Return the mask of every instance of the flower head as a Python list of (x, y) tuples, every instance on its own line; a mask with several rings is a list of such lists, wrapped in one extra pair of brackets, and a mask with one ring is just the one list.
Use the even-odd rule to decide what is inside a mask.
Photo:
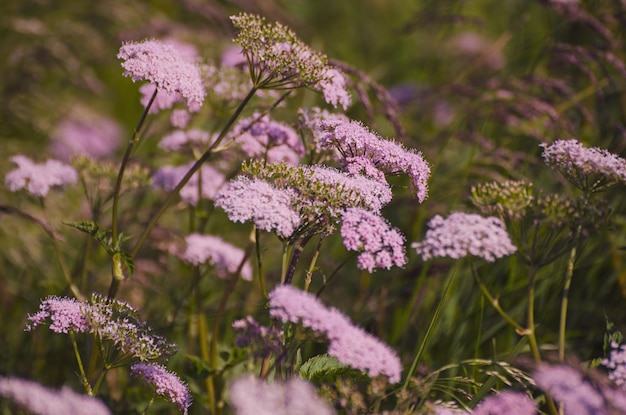
[(269, 232), (274, 231), (280, 236), (284, 238), (291, 236), (300, 223), (300, 216), (293, 208), (293, 199), (297, 196), (291, 189), (279, 189), (274, 187), (269, 183), (263, 180), (247, 178), (241, 176), (228, 183), (221, 189), (215, 199), (216, 206), (225, 210), (230, 220), (236, 222), (242, 222), (253, 221), (258, 228)]
[[(232, 245), (225, 242), (220, 238), (215, 236), (196, 234), (187, 235), (185, 239), (187, 245), (185, 251), (179, 256), (185, 261), (197, 265), (204, 263), (210, 264), (215, 271), (217, 276), (221, 278), (226, 278), (236, 273), (245, 257), (244, 251)], [(241, 277), (248, 281), (252, 280), (252, 268), (247, 260), (241, 270)]]
[(626, 160), (604, 149), (594, 147), (586, 148), (578, 141), (574, 139), (568, 140), (558, 140), (551, 144), (541, 144), (544, 148), (543, 156), (547, 164), (561, 172), (569, 181), (582, 190), (589, 193), (601, 191), (619, 182), (626, 183)]
[(273, 354), (279, 354), (282, 350), (282, 332), (277, 328), (264, 326), (255, 321), (252, 316), (247, 316), (246, 318), (233, 322), (232, 326), (234, 331), (239, 334), (235, 342), (235, 346), (243, 348), (250, 348), (254, 356), (260, 358), (265, 358)]
[(498, 258), (509, 255), (515, 252), (516, 248), (512, 243), (501, 220), (494, 217), (484, 217), (474, 214), (456, 212), (445, 218), (437, 215), (430, 220), (428, 224), (429, 229), (422, 242), (413, 243), (412, 247), (416, 248), (417, 253), (422, 255), (424, 260), (428, 260), (434, 257), (447, 257), (459, 259), (469, 255), (480, 257), (490, 262)]
[(472, 195), (472, 202), (483, 214), (492, 215), (497, 215), (502, 218), (520, 218), (524, 216), (528, 207), (530, 207), (534, 199), (532, 184), (524, 181), (517, 181), (507, 180), (502, 182), (495, 182), (483, 183), (472, 187), (471, 191)]
[(56, 187), (71, 184), (75, 184), (78, 180), (78, 174), (74, 168), (59, 161), (55, 160), (48, 160), (47, 162), (39, 164), (35, 163), (30, 159), (22, 155), (12, 156), (11, 160), (17, 165), (17, 168), (8, 173), (5, 179), (5, 184), (10, 191), (14, 192), (23, 189), (34, 196), (45, 197), (52, 187)]
[(26, 330), (31, 331), (40, 325), (50, 320), (49, 329), (56, 333), (63, 333), (67, 334), (70, 330), (76, 333), (82, 333), (88, 331), (90, 328), (89, 320), (87, 316), (86, 309), (87, 305), (72, 298), (66, 298), (51, 296), (43, 300), (39, 307), (39, 311), (33, 315), (29, 315)]
[(54, 390), (43, 386), (35, 382), (30, 381), (17, 378), (6, 378), (0, 377), (0, 396), (8, 399), (16, 403), (33, 414), (40, 415), (110, 415), (111, 413), (107, 407), (98, 399), (88, 396), (79, 394), (64, 386), (61, 390)]
[(621, 345), (616, 342), (611, 342), (611, 351), (609, 357), (602, 359), (601, 364), (610, 370), (608, 376), (610, 380), (618, 386), (626, 389), (626, 345)]
[[(210, 200), (214, 199), (217, 193), (225, 181), (225, 176), (210, 166), (205, 164), (191, 178), (180, 191), (181, 199), (186, 203), (192, 205), (197, 205), (200, 197)], [(175, 188), (191, 167), (192, 163), (180, 166), (165, 166), (156, 171), (152, 177), (152, 184), (153, 188), (169, 191)]]
[(58, 124), (52, 136), (51, 151), (53, 155), (61, 160), (68, 161), (74, 156), (84, 155), (96, 159), (103, 159), (112, 155), (120, 145), (122, 138), (122, 129), (116, 122), (107, 117), (81, 109), (75, 108)]
[(256, 112), (253, 117), (241, 120), (233, 129), (231, 135), (236, 141), (244, 153), (249, 157), (258, 157), (264, 159), (267, 163), (285, 162), (291, 164), (297, 164), (299, 160), (305, 153), (305, 149), (298, 135), (294, 129), (287, 125), (270, 119), (267, 115), (262, 117)]
[[(403, 145), (392, 140), (384, 139), (368, 129), (362, 124), (356, 121), (343, 122), (345, 123), (323, 124), (320, 127), (327, 132), (321, 142), (322, 146), (336, 147), (343, 157), (343, 161), (348, 164), (352, 161), (362, 163), (364, 158), (372, 160), (368, 167), (374, 167), (388, 174), (404, 173), (409, 177), (412, 189), (415, 193), (419, 202), (423, 202), (427, 196), (428, 188), (427, 182), (430, 175), (430, 168), (428, 164), (423, 158), (421, 153), (413, 150), (407, 150)], [(380, 173), (375, 172), (373, 177), (379, 177)], [(368, 174), (368, 169), (363, 169), (362, 173)]]
[(123, 61), (121, 66), (125, 69), (124, 76), (129, 76), (134, 81), (145, 80), (155, 85), (158, 90), (171, 94), (180, 94), (187, 102), (188, 106), (201, 105), (204, 99), (205, 93), (199, 71), (195, 64), (184, 59), (173, 46), (157, 40), (145, 40), (141, 42), (128, 42), (121, 47), (117, 57)]
[(240, 31), (234, 42), (241, 47), (250, 67), (250, 72), (253, 77), (253, 81), (258, 88), (295, 88), (307, 86), (323, 92), (327, 102), (334, 105), (341, 104), (345, 109), (350, 102), (349, 94), (346, 89), (346, 82), (343, 74), (337, 70), (328, 66), (326, 56), (313, 50), (296, 37), (295, 33), (285, 26), (279, 23), (268, 24), (262, 17), (245, 13), (230, 17), (234, 25)]
[(178, 406), (181, 411), (186, 415), (192, 402), (191, 394), (186, 384), (182, 382), (177, 375), (169, 371), (161, 365), (157, 364), (147, 364), (142, 363), (131, 366), (131, 372), (135, 375), (141, 377), (147, 383), (154, 387), (157, 394), (162, 397)]
[(325, 143), (324, 137), (327, 135), (326, 130), (334, 128), (337, 124), (349, 122), (349, 118), (345, 114), (339, 113), (332, 113), (327, 110), (316, 107), (311, 108), (300, 108), (298, 111), (298, 128), (302, 131), (306, 131), (310, 134), (310, 138), (306, 141), (308, 148), (314, 150), (316, 154), (328, 150), (327, 146), (322, 147), (322, 143)]
[(158, 147), (166, 151), (181, 151), (186, 148), (204, 148), (209, 142), (214, 141), (212, 136), (206, 131), (199, 129), (191, 129), (189, 130), (176, 130), (162, 138), (158, 145)]
[(284, 383), (268, 383), (253, 377), (244, 377), (234, 381), (230, 387), (230, 401), (236, 415), (289, 415), (293, 414), (306, 415), (330, 415), (335, 413), (331, 407), (318, 396), (313, 385), (299, 378), (294, 378)]
[(537, 404), (524, 393), (509, 391), (503, 391), (503, 392), (487, 397), (476, 407), (472, 413), (475, 415), (499, 415), (504, 414), (527, 415), (537, 415)]
[(375, 268), (382, 268), (389, 269), (393, 266), (405, 266), (406, 258), (404, 246), (404, 236), (396, 229), (391, 227), (387, 221), (378, 215), (366, 210), (358, 208), (348, 208), (342, 216), (342, 222), (341, 233), (344, 245), (348, 250), (360, 252), (357, 264), (359, 268), (373, 272)]
[(400, 380), (402, 365), (397, 355), (393, 350), (376, 338), (360, 328), (353, 325), (347, 316), (333, 308), (327, 308), (313, 295), (290, 286), (282, 285), (277, 287), (269, 294), (270, 310), (271, 316), (284, 322), (300, 323), (305, 327), (309, 328), (326, 336), (330, 342), (328, 352), (332, 356), (336, 358), (342, 363), (366, 372), (371, 377), (382, 375), (388, 377), (390, 382), (395, 383)]

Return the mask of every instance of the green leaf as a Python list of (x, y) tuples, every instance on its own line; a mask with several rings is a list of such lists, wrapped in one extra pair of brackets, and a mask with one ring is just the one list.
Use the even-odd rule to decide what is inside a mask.
[(109, 237), (110, 231), (104, 231), (100, 230), (99, 225), (92, 221), (83, 220), (78, 222), (62, 222), (66, 225), (73, 228), (90, 235), (99, 242), (105, 249), (109, 255), (113, 255), (115, 251), (111, 245), (111, 241)]
[(300, 375), (305, 378), (316, 384), (327, 383), (332, 383), (339, 377), (348, 377), (356, 379), (368, 379), (367, 375), (360, 371), (352, 368), (341, 363), (335, 358), (326, 354), (323, 355), (315, 356), (307, 360), (300, 368)]

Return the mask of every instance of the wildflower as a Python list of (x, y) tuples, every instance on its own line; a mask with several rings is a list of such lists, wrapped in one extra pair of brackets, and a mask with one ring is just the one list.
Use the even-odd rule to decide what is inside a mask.
[(289, 164), (297, 164), (299, 160), (305, 153), (305, 149), (296, 131), (288, 125), (271, 120), (268, 115), (261, 117), (256, 112), (253, 117), (241, 120), (233, 129), (231, 136), (234, 137), (244, 153), (249, 157), (259, 157), (269, 163), (274, 163), (283, 161)]
[(361, 269), (366, 269), (371, 273), (376, 268), (390, 269), (393, 265), (401, 267), (407, 262), (404, 247), (404, 237), (384, 219), (378, 215), (360, 208), (348, 208), (342, 216), (342, 222), (341, 233), (344, 245), (348, 250), (360, 252), (357, 265)]
[(588, 415), (608, 415), (609, 413), (606, 408), (604, 398), (599, 391), (594, 388), (590, 383), (584, 381), (581, 373), (577, 370), (571, 367), (563, 365), (551, 365), (543, 364), (534, 373), (534, 379), (538, 387), (548, 393), (558, 402), (564, 406), (565, 414)]
[[(208, 165), (203, 165), (199, 171), (195, 173), (180, 191), (181, 200), (190, 205), (197, 205), (200, 197), (210, 200), (214, 199), (217, 193), (225, 181), (224, 175)], [(165, 166), (156, 171), (152, 177), (152, 184), (153, 188), (170, 191), (175, 188), (191, 167), (192, 163), (181, 166)]]
[(616, 342), (611, 342), (611, 351), (609, 357), (602, 359), (601, 364), (609, 369), (608, 378), (616, 385), (625, 388), (626, 382), (626, 345), (620, 345)]
[(57, 333), (67, 333), (71, 330), (77, 333), (89, 333), (97, 336), (102, 347), (115, 351), (119, 354), (114, 358), (112, 353), (105, 352), (101, 354), (112, 358), (111, 365), (118, 364), (127, 358), (136, 359), (143, 361), (150, 360), (173, 354), (175, 347), (160, 336), (153, 334), (147, 324), (139, 319), (137, 311), (127, 304), (116, 300), (105, 299), (98, 295), (92, 295), (90, 302), (79, 302), (71, 298), (49, 297), (43, 300), (37, 313), (29, 317), (26, 330), (30, 331), (50, 320), (49, 329)]
[(9, 399), (28, 411), (33, 414), (40, 415), (108, 415), (112, 414), (107, 407), (97, 399), (89, 396), (78, 394), (66, 386), (59, 390), (54, 390), (43, 386), (35, 382), (17, 378), (8, 378), (0, 377), (0, 396)]
[(267, 24), (262, 17), (245, 13), (230, 17), (234, 25), (239, 31), (238, 35), (234, 42), (241, 47), (249, 65), (254, 84), (259, 88), (296, 88), (306, 86), (323, 92), (326, 102), (335, 106), (340, 103), (346, 109), (350, 102), (350, 96), (345, 87), (346, 83), (344, 76), (341, 72), (328, 66), (326, 56), (311, 49), (296, 37), (295, 33), (285, 26), (279, 23)]
[(312, 108), (300, 108), (298, 111), (298, 128), (302, 131), (306, 131), (310, 134), (310, 138), (304, 142), (308, 148), (316, 153), (321, 153), (328, 148), (322, 148), (322, 143), (326, 134), (326, 130), (332, 130), (337, 124), (349, 122), (349, 118), (345, 115), (341, 113), (332, 113), (325, 109), (321, 109), (317, 106)]
[(179, 93), (186, 101), (188, 106), (201, 105), (204, 99), (205, 93), (198, 68), (192, 63), (184, 59), (172, 46), (157, 40), (145, 40), (141, 42), (131, 42), (123, 44), (117, 56), (123, 61), (121, 66), (125, 69), (124, 76), (129, 76), (133, 81), (146, 80), (155, 85), (158, 90), (171, 94)]
[(88, 331), (90, 328), (89, 320), (85, 309), (87, 305), (72, 298), (65, 298), (54, 296), (50, 296), (43, 300), (39, 307), (39, 311), (33, 315), (29, 315), (26, 330), (31, 331), (48, 320), (50, 320), (49, 329), (56, 333), (63, 333), (67, 334), (70, 330), (76, 333), (82, 333)]
[[(208, 235), (192, 234), (185, 237), (187, 247), (180, 257), (185, 261), (197, 265), (204, 263), (209, 263), (215, 271), (217, 276), (224, 279), (236, 273), (244, 257), (244, 251), (223, 241), (221, 238)], [(252, 280), (252, 268), (247, 260), (241, 270), (241, 277), (248, 281)]]
[(474, 214), (455, 212), (445, 219), (438, 214), (428, 222), (428, 230), (423, 241), (411, 244), (425, 261), (435, 257), (447, 257), (458, 259), (470, 255), (480, 257), (492, 263), (497, 258), (509, 255), (515, 252), (516, 248), (512, 243), (501, 220), (494, 217), (484, 217)]
[(270, 312), (271, 316), (284, 322), (300, 323), (304, 326), (327, 337), (329, 341), (328, 354), (336, 358), (342, 363), (366, 372), (371, 378), (383, 374), (393, 383), (399, 382), (402, 370), (401, 363), (397, 355), (393, 350), (376, 338), (350, 322), (349, 318), (335, 308), (327, 308), (313, 295), (290, 286), (282, 285), (277, 287), (269, 294)]
[[(427, 181), (430, 175), (430, 168), (428, 164), (423, 158), (421, 153), (413, 150), (407, 150), (403, 145), (392, 140), (386, 140), (372, 132), (359, 122), (355, 121), (341, 123), (321, 125), (322, 129), (327, 132), (322, 141), (322, 146), (336, 147), (341, 154), (344, 162), (348, 163), (352, 160), (363, 163), (362, 157), (369, 159), (377, 169), (389, 174), (406, 173), (410, 180), (411, 187), (420, 203), (426, 199), (428, 190)], [(378, 177), (380, 173), (375, 173), (373, 177)]]
[(187, 110), (183, 109), (174, 109), (170, 117), (170, 123), (173, 127), (178, 128), (182, 128), (180, 129), (186, 128), (191, 119), (191, 115)]
[(571, 182), (580, 189), (588, 193), (598, 192), (606, 189), (620, 182), (626, 183), (626, 160), (604, 149), (594, 147), (586, 148), (578, 141), (574, 139), (568, 140), (558, 140), (549, 145), (543, 142), (544, 151), (543, 156), (546, 163), (560, 172)]
[(282, 332), (277, 328), (263, 326), (254, 320), (253, 316), (247, 316), (245, 319), (237, 320), (232, 324), (233, 330), (239, 334), (235, 342), (236, 346), (242, 348), (250, 348), (254, 356), (260, 358), (265, 358), (271, 355), (280, 353), (282, 349), (282, 342), (281, 344)]
[(5, 184), (10, 191), (14, 192), (21, 189), (25, 189), (29, 193), (35, 196), (45, 197), (52, 187), (62, 186), (70, 184), (75, 184), (78, 180), (78, 174), (74, 168), (57, 160), (49, 160), (44, 163), (39, 164), (35, 163), (30, 159), (22, 155), (12, 156), (11, 160), (17, 165), (17, 168), (8, 173), (5, 179)]
[(286, 238), (291, 236), (300, 223), (300, 216), (292, 207), (293, 199), (297, 196), (291, 189), (279, 189), (274, 187), (268, 182), (257, 179), (250, 179), (241, 176), (228, 183), (220, 190), (215, 199), (215, 205), (225, 210), (230, 220), (236, 222), (246, 222), (251, 220), (258, 228), (269, 232), (274, 231), (281, 237)]
[(503, 392), (487, 397), (476, 407), (472, 413), (475, 415), (499, 415), (504, 414), (527, 415), (533, 415), (537, 414), (537, 404), (525, 394), (511, 391), (503, 391)]
[(68, 161), (74, 156), (87, 156), (96, 159), (103, 159), (115, 153), (122, 140), (122, 129), (116, 122), (107, 117), (76, 108), (71, 111), (69, 115), (60, 122), (52, 135), (51, 152), (54, 156), (64, 161)]
[(147, 383), (154, 387), (157, 394), (158, 395), (178, 406), (181, 411), (186, 415), (192, 402), (192, 397), (186, 384), (175, 374), (169, 371), (161, 365), (152, 363), (152, 364), (139, 363), (131, 366), (131, 373), (142, 378)]
[(268, 383), (253, 377), (244, 377), (234, 381), (230, 387), (230, 401), (236, 415), (289, 415), (293, 414), (306, 415), (330, 415), (335, 413), (333, 409), (318, 396), (315, 389), (310, 383), (298, 378), (291, 379), (284, 383)]
[(506, 180), (502, 182), (493, 182), (480, 184), (472, 187), (471, 191), (472, 195), (472, 202), (483, 214), (492, 215), (497, 215), (503, 219), (507, 218), (518, 219), (524, 216), (527, 210), (531, 205), (534, 199), (532, 183), (521, 181)]

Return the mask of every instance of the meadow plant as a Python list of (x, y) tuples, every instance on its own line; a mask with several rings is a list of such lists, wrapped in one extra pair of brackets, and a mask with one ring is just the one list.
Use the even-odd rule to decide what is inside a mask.
[[(232, 42), (220, 42), (203, 24), (202, 35), (153, 22), (149, 33), (161, 33), (161, 39), (126, 31), (99, 61), (115, 62), (114, 48), (122, 68), (113, 84), (140, 82), (130, 102), (143, 108), (122, 156), (120, 124), (74, 104), (54, 122), (41, 121), (38, 130), (52, 131), (50, 149), (56, 160), (14, 152), (4, 182), (13, 199), (26, 192), (25, 200), (0, 203), (0, 212), (46, 233), (59, 268), (49, 265), (45, 245), (16, 229), (2, 255), (0, 294), (3, 303), (28, 302), (30, 314), (15, 318), (30, 336), (18, 341), (21, 357), (0, 369), (0, 413), (17, 407), (36, 414), (182, 413), (245, 414), (602, 414), (626, 413), (624, 349), (616, 340), (595, 371), (570, 364), (565, 354), (576, 354), (589, 306), (570, 305), (573, 292), (616, 293), (596, 277), (621, 275), (618, 231), (624, 222), (619, 186), (626, 184), (626, 160), (603, 148), (582, 145), (594, 141), (623, 152), (623, 121), (613, 118), (613, 140), (589, 139), (614, 112), (599, 114), (586, 102), (591, 94), (608, 109), (607, 96), (619, 93), (626, 71), (621, 50), (612, 38), (614, 12), (591, 14), (577, 2), (542, 2), (562, 22), (587, 27), (604, 46), (553, 44), (552, 63), (567, 62), (580, 71), (578, 77), (533, 55), (520, 60), (542, 66), (525, 77), (500, 78), (501, 69), (513, 64), (502, 50), (512, 36), (508, 32), (492, 44), (484, 34), (456, 34), (439, 53), (453, 53), (443, 68), (448, 80), (425, 88), (401, 84), (388, 91), (378, 79), (310, 47), (287, 26), (244, 11), (227, 18), (222, 5), (180, 4), (193, 19), (221, 15), (221, 25), (234, 33)], [(410, 33), (415, 22), (463, 21), (468, 16), (438, 15), (438, 8), (424, 7), (400, 31)], [(18, 19), (12, 23), (18, 32), (34, 36), (50, 29), (41, 21)], [(400, 74), (404, 65), (386, 65), (378, 71)], [(43, 384), (68, 385), (57, 391)], [(82, 191), (86, 201), (72, 203)], [(90, 94), (105, 87), (95, 83)], [(71, 390), (82, 385), (84, 395)]]

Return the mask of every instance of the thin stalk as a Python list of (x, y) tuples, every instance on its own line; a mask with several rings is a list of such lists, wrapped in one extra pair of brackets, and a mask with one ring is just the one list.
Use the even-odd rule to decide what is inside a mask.
[(478, 274), (472, 262), (470, 260), (470, 267), (475, 280), (481, 291), (494, 308), (509, 324), (515, 328), (517, 333), (521, 335), (527, 334), (526, 332), (527, 330), (518, 323), (507, 313), (503, 310), (499, 304), (498, 300), (493, 297), (486, 286), (484, 284)]
[[(573, 275), (574, 265), (577, 253), (576, 244), (571, 250), (567, 266), (563, 290), (562, 297), (560, 314), (559, 333), (559, 361), (563, 362), (565, 358), (565, 347), (566, 327), (569, 293)], [(581, 226), (579, 225), (577, 229), (575, 241), (577, 241), (581, 231)]]
[(263, 271), (261, 250), (260, 245), (260, 231), (255, 225), (254, 230), (254, 238), (258, 273), (260, 286), (264, 299), (267, 300), (268, 298), (268, 294), (267, 289), (265, 283)]
[(113, 247), (116, 247), (118, 242), (118, 228), (117, 224), (118, 214), (118, 207), (122, 181), (125, 170), (135, 145), (139, 139), (139, 133), (147, 117), (149, 111), (156, 97), (158, 90), (156, 87), (150, 100), (146, 106), (133, 132), (133, 134), (124, 154), (117, 177), (116, 183), (113, 195), (112, 212), (112, 225), (111, 238)]
[(536, 269), (533, 267), (531, 267), (529, 276), (528, 297), (527, 324), (526, 335), (528, 336), (529, 342), (534, 359), (536, 363), (541, 363), (541, 357), (538, 345), (536, 338), (535, 330), (534, 311), (534, 302)]
[(308, 291), (310, 284), (312, 280), (312, 275), (315, 270), (316, 263), (320, 253), (320, 250), (323, 240), (324, 239), (320, 237), (315, 252), (308, 269), (306, 273), (305, 285), (304, 286), (304, 291)]
[[(205, 361), (210, 361), (210, 349), (207, 340), (208, 335), (206, 318), (203, 312), (199, 312), (197, 318), (199, 340), (201, 357)], [(215, 415), (216, 411), (215, 392), (212, 376), (208, 376), (205, 380), (205, 386), (207, 390), (207, 396), (209, 403), (210, 413)]]
[(414, 375), (431, 335), (438, 318), (447, 293), (451, 285), (451, 283), (456, 273), (456, 266), (452, 271), (447, 282), (434, 314), (430, 322), (423, 340), (420, 345), (417, 353), (407, 374), (401, 390), (406, 390), (413, 375)]
[(77, 344), (73, 330), (70, 329), (69, 332), (73, 348), (81, 377), (81, 381), (85, 390), (89, 396), (94, 396), (94, 392), (90, 385), (89, 381), (86, 374), (78, 348)]
[(257, 91), (257, 87), (252, 87), (247, 96), (242, 101), (226, 123), (216, 140), (212, 144), (193, 165), (176, 186), (169, 194), (159, 209), (150, 219), (146, 227), (140, 236), (137, 242), (129, 255), (134, 258), (145, 242), (156, 224), (161, 217), (173, 202), (178, 195), (180, 190), (185, 186), (190, 179), (212, 155), (215, 148), (220, 144), (247, 104)]

